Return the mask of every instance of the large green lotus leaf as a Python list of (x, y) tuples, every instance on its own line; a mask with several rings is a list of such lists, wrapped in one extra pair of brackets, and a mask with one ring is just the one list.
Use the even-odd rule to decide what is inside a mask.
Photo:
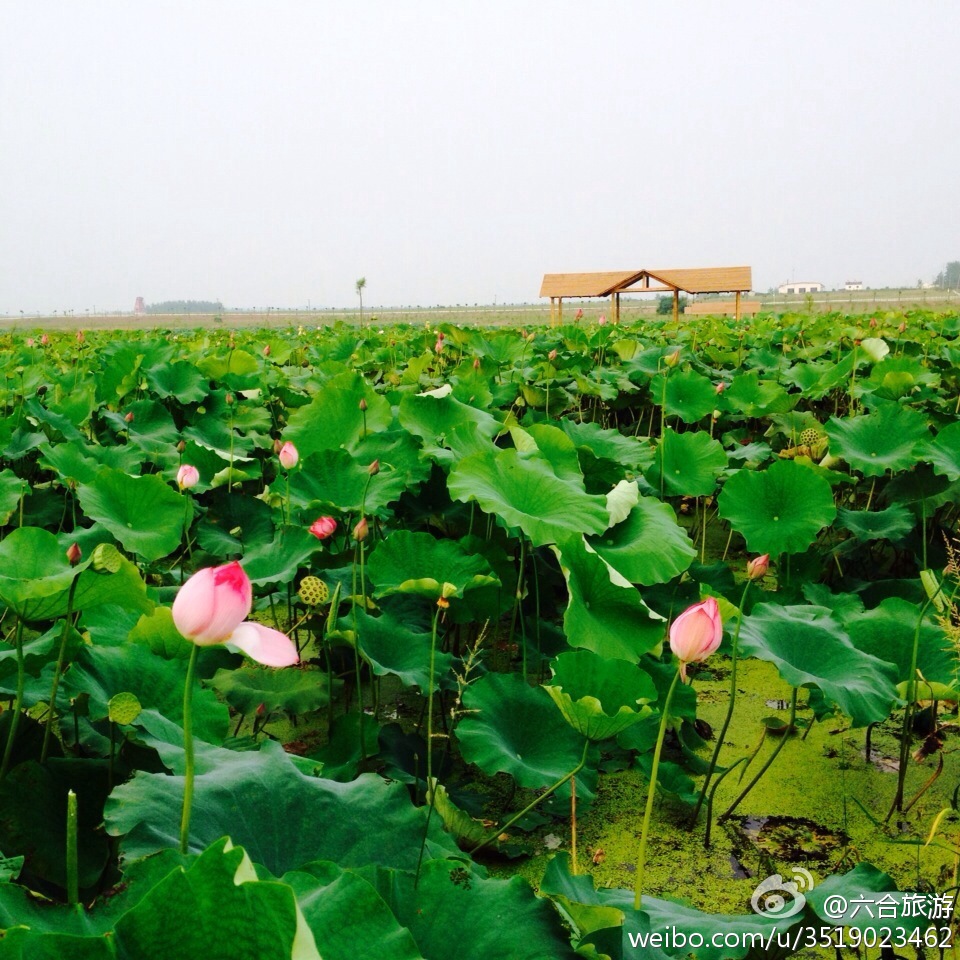
[[(318, 859), (332, 860), (345, 868), (378, 865), (415, 870), (428, 811), (411, 805), (405, 785), (397, 783), (388, 784), (374, 774), (365, 774), (347, 785), (305, 774), (276, 741), (265, 741), (259, 751), (238, 753), (220, 749), (217, 764), (196, 777), (189, 848), (196, 853), (226, 834), (245, 848), (253, 860), (277, 875)], [(137, 858), (178, 844), (184, 777), (138, 772), (131, 780), (115, 789), (106, 803), (104, 818), (109, 835), (126, 835), (121, 845), (125, 856)], [(458, 851), (454, 843), (443, 831), (438, 817), (430, 823), (427, 856), (445, 856)], [(328, 824), (327, 828), (297, 829), (307, 810), (311, 824)], [(156, 746), (164, 760), (177, 755), (158, 742)]]
[(152, 960), (181, 960), (186, 957), (225, 958), (232, 960), (302, 960), (322, 960), (298, 905), (293, 888), (282, 882), (260, 879), (246, 852), (224, 837), (207, 850), (189, 868), (172, 871), (135, 906), (118, 920), (113, 938), (119, 959), (149, 956)]
[[(94, 720), (108, 716), (108, 701), (117, 693), (126, 692), (134, 694), (143, 706), (144, 715), (153, 712), (183, 726), (183, 694), (186, 671), (183, 661), (166, 659), (135, 643), (121, 647), (88, 647), (81, 652), (61, 683), (59, 696), (65, 702), (81, 693), (89, 694), (89, 714)], [(229, 715), (227, 707), (219, 702), (214, 692), (198, 685), (193, 691), (193, 720), (195, 735), (212, 743), (221, 743), (228, 733)]]
[(171, 608), (158, 605), (154, 610), (141, 616), (128, 634), (129, 641), (147, 648), (154, 654), (169, 659), (185, 661), (189, 659), (193, 646), (192, 642), (183, 637), (173, 622)]
[(645, 585), (664, 583), (686, 570), (697, 554), (686, 532), (677, 522), (675, 513), (670, 506), (652, 497), (641, 497), (624, 521), (588, 541), (595, 551), (630, 582)]
[(321, 546), (321, 542), (304, 528), (298, 527), (283, 527), (278, 532), (276, 539), (271, 543), (264, 543), (249, 551), (244, 555), (243, 566), (249, 578), (254, 585), (273, 583), (289, 583), (295, 578), (299, 570)]
[[(708, 378), (692, 370), (672, 372), (666, 377), (665, 400), (665, 411), (668, 416), (678, 417), (685, 423), (696, 423), (712, 412), (718, 405), (716, 389)], [(650, 396), (658, 405), (664, 397), (663, 373), (653, 379), (650, 386)]]
[(911, 511), (900, 505), (894, 505), (884, 510), (876, 511), (861, 511), (842, 508), (838, 510), (838, 524), (851, 532), (859, 541), (864, 542), (879, 539), (885, 539), (894, 542), (899, 541), (916, 526), (916, 518)]
[(659, 491), (661, 482), (661, 467), (663, 471), (663, 491), (665, 496), (705, 496), (713, 493), (720, 475), (727, 466), (727, 458), (720, 443), (702, 431), (678, 433), (668, 428), (658, 443), (652, 464), (645, 470), (644, 475), (650, 486)]
[(132, 422), (124, 424), (130, 443), (156, 462), (177, 461), (178, 457), (176, 446), (180, 439), (179, 432), (171, 414), (165, 406), (153, 400), (144, 399), (125, 406), (124, 410), (133, 415)]
[(789, 395), (779, 383), (770, 380), (760, 381), (758, 371), (752, 371), (734, 376), (729, 388), (722, 394), (717, 405), (723, 409), (742, 413), (748, 417), (753, 418), (786, 412), (796, 405), (800, 395)]
[(652, 459), (652, 451), (648, 444), (630, 436), (625, 436), (615, 429), (601, 427), (598, 423), (588, 422), (579, 423), (569, 419), (563, 419), (558, 425), (574, 441), (580, 454), (610, 461), (632, 470), (637, 470), (648, 465)]
[[(388, 429), (392, 420), (392, 415), (388, 401), (369, 386), (359, 373), (347, 371), (327, 381), (309, 404), (294, 411), (283, 438), (294, 443), (302, 457), (323, 450), (350, 446), (364, 435), (364, 425), (368, 434)], [(360, 410), (360, 399), (366, 400), (366, 412)]]
[(569, 724), (583, 736), (596, 741), (610, 738), (652, 713), (646, 704), (657, 699), (656, 688), (651, 677), (633, 663), (602, 658), (586, 649), (560, 654), (552, 663), (553, 677), (545, 687)]
[(832, 522), (837, 512), (829, 482), (809, 468), (793, 461), (779, 460), (764, 471), (740, 470), (727, 481), (718, 501), (719, 515), (726, 520), (744, 537), (751, 552), (774, 554), (803, 552), (814, 542), (820, 530)]
[(230, 349), (226, 355), (205, 355), (197, 361), (197, 368), (207, 377), (214, 380), (221, 380), (227, 376), (235, 376), (244, 377), (257, 372), (260, 367), (259, 361), (251, 354), (241, 349)]
[(428, 394), (407, 394), (401, 400), (398, 411), (398, 420), (404, 428), (430, 446), (444, 445), (444, 438), (455, 428), (465, 423), (471, 423), (475, 432), (489, 440), (501, 430), (501, 424), (489, 413), (462, 402), (449, 395), (439, 396)]
[(184, 360), (171, 363), (161, 363), (147, 370), (147, 380), (154, 393), (162, 399), (173, 397), (182, 404), (200, 402), (208, 396), (208, 381), (194, 365)]
[(84, 443), (85, 439), (84, 435), (69, 417), (57, 412), (42, 405), (38, 397), (34, 397), (25, 404), (24, 408), (31, 419), (40, 424), (46, 424), (53, 429), (46, 434), (53, 439), (62, 439), (71, 443), (77, 442)]
[[(381, 616), (374, 617), (359, 609), (355, 612), (359, 648), (377, 676), (394, 675), (400, 678), (405, 686), (415, 686), (426, 692), (429, 683), (430, 633), (413, 629), (385, 605)], [(455, 659), (453, 655), (438, 649), (435, 653), (435, 673), (434, 690), (448, 673)], [(352, 631), (355, 615), (351, 613), (340, 621), (341, 631)]]
[(466, 713), (456, 730), (463, 757), (469, 763), (475, 763), (485, 774), (508, 773), (523, 787), (539, 788), (551, 785), (577, 766), (584, 751), (584, 739), (563, 718), (546, 692), (540, 687), (532, 687), (516, 674), (488, 673), (466, 688), (463, 697)]
[(89, 560), (83, 561), (79, 568), (71, 566), (60, 543), (51, 532), (35, 527), (29, 526), (15, 529), (0, 543), (0, 600), (25, 620), (40, 619), (47, 600), (69, 589), (70, 584), (82, 569), (89, 565)]
[(367, 568), (371, 580), (376, 586), (376, 597), (398, 593), (409, 593), (436, 600), (442, 597), (462, 597), (464, 592), (472, 588), (498, 584), (485, 557), (469, 553), (455, 541), (447, 539), (439, 540), (427, 533), (400, 530), (379, 543), (371, 553)]
[(907, 469), (916, 463), (915, 449), (929, 436), (926, 416), (916, 411), (890, 403), (883, 403), (870, 413), (845, 419), (832, 417), (824, 427), (830, 439), (830, 453), (843, 459), (853, 468), (868, 476), (881, 476), (889, 470), (893, 472)]
[(0, 783), (0, 848), (8, 855), (25, 854), (25, 871), (30, 877), (66, 887), (65, 858), (67, 793), (72, 788), (78, 797), (78, 849), (79, 883), (81, 887), (91, 887), (97, 882), (106, 864), (109, 852), (106, 840), (97, 829), (108, 790), (107, 765), (96, 761), (52, 758), (43, 767), (33, 759), (16, 765)]
[[(588, 873), (571, 874), (568, 855), (564, 852), (557, 854), (547, 867), (540, 889), (542, 895), (557, 901), (576, 924), (575, 935), (584, 956), (595, 956), (584, 951), (589, 943), (606, 956), (627, 958), (642, 957), (646, 960), (663, 960), (688, 956), (688, 950), (679, 948), (669, 953), (661, 947), (666, 937), (680, 933), (698, 937), (704, 945), (695, 950), (696, 960), (741, 960), (752, 952), (753, 936), (765, 943), (779, 930), (784, 931), (803, 920), (802, 916), (778, 919), (774, 916), (759, 914), (710, 914), (674, 901), (644, 895), (640, 912), (633, 910), (634, 891), (620, 888), (596, 887), (594, 878)], [(660, 933), (660, 944), (647, 942), (642, 948), (636, 938)]]
[(959, 688), (958, 673), (960, 669), (955, 650), (944, 635), (942, 628), (928, 618), (922, 620), (919, 606), (897, 597), (889, 597), (872, 610), (857, 612), (843, 619), (843, 625), (857, 648), (897, 667), (897, 683), (911, 680), (912, 650), (917, 629), (920, 623), (917, 665), (920, 674), (925, 680), (955, 688)]
[(329, 703), (330, 699), (326, 672), (314, 667), (280, 670), (259, 665), (248, 665), (235, 670), (219, 669), (210, 682), (212, 687), (226, 700), (229, 705), (242, 714), (252, 714), (262, 706), (267, 715), (277, 711), (282, 711), (295, 716), (318, 710)]
[(873, 367), (868, 378), (862, 382), (863, 386), (876, 397), (897, 401), (906, 396), (913, 396), (922, 386), (935, 386), (939, 380), (938, 374), (924, 367), (918, 358), (905, 356), (887, 356)]
[[(337, 513), (359, 513), (362, 504), (367, 515), (375, 513), (398, 499), (408, 486), (404, 472), (393, 469), (388, 464), (382, 464), (379, 472), (372, 478), (368, 471), (369, 464), (359, 462), (344, 449), (319, 451), (303, 459), (301, 468), (291, 474), (289, 488), (292, 501), (299, 508), (308, 524), (316, 517), (308, 517), (303, 511), (311, 504), (318, 515), (324, 510)], [(281, 476), (272, 486), (273, 492), (285, 497), (286, 491), (285, 482)]]
[(40, 463), (57, 474), (61, 482), (73, 480), (80, 484), (90, 483), (94, 480), (102, 468), (101, 464), (81, 442), (72, 442), (68, 444), (44, 444), (41, 448)]
[(281, 880), (293, 889), (300, 909), (313, 935), (322, 960), (355, 960), (365, 952), (364, 944), (375, 944), (377, 960), (424, 960), (410, 931), (401, 925), (377, 890), (367, 880), (328, 861), (317, 861), (285, 874)]
[(103, 524), (125, 549), (137, 554), (149, 561), (155, 561), (173, 552), (181, 543), (185, 518), (189, 502), (179, 493), (175, 491), (157, 475), (134, 477), (118, 470), (104, 468), (94, 480), (77, 488), (82, 509), (87, 516)]
[(655, 648), (664, 638), (663, 622), (653, 617), (635, 588), (621, 577), (615, 582), (615, 573), (601, 557), (587, 548), (582, 537), (571, 537), (560, 545), (560, 562), (567, 584), (569, 597), (564, 619), (564, 631), (571, 647), (588, 649), (606, 658), (637, 661), (641, 655)]
[(411, 933), (422, 955), (433, 960), (487, 960), (494, 957), (508, 957), (513, 960), (576, 960), (577, 956), (559, 916), (549, 903), (535, 895), (526, 881), (517, 876), (507, 880), (486, 878), (465, 869), (463, 864), (447, 860), (432, 860), (423, 864), (418, 883), (411, 874), (380, 877), (380, 886), (394, 914)]
[(199, 409), (204, 410), (197, 422), (185, 428), (182, 432), (185, 441), (191, 441), (200, 447), (214, 454), (225, 462), (236, 464), (251, 460), (255, 444), (252, 438), (239, 435), (231, 425), (227, 407), (222, 405), (219, 397), (211, 396), (207, 401), (205, 406)]
[(452, 498), (465, 502), (476, 500), (483, 510), (500, 518), (510, 528), (519, 527), (536, 546), (555, 542), (572, 532), (600, 533), (607, 528), (608, 518), (605, 498), (586, 494), (582, 485), (559, 479), (548, 461), (538, 458), (523, 459), (516, 448), (474, 454), (454, 465), (448, 478), (448, 488)]
[(960, 421), (956, 421), (941, 430), (930, 445), (924, 448), (924, 459), (930, 462), (935, 473), (945, 476), (952, 482), (960, 478)]
[(562, 430), (550, 424), (542, 423), (532, 425), (528, 428), (514, 427), (510, 430), (511, 437), (522, 459), (539, 456), (548, 461), (557, 477), (578, 486), (583, 483), (583, 476), (575, 444)]
[(30, 495), (30, 488), (28, 482), (15, 475), (11, 469), (4, 469), (0, 474), (0, 524), (6, 525), (17, 508), (22, 497)]
[(887, 718), (896, 697), (893, 665), (856, 648), (828, 608), (809, 605), (787, 606), (760, 603), (742, 623), (739, 643), (743, 654), (774, 663), (784, 680), (795, 687), (816, 687), (859, 727)]
[[(307, 755), (309, 760), (318, 762), (324, 779), (346, 782), (352, 781), (357, 777), (360, 765), (365, 759), (377, 756), (380, 751), (379, 740), (381, 729), (373, 717), (362, 715), (358, 710), (352, 710), (336, 717), (328, 733), (329, 739), (323, 746)], [(360, 751), (361, 729), (364, 749)]]
[[(23, 641), (24, 669), (29, 676), (39, 677), (43, 668), (57, 657), (63, 632), (63, 621), (58, 621), (47, 631), (43, 635)], [(18, 670), (16, 649), (13, 644), (0, 644), (0, 690), (12, 697), (16, 688), (16, 677)], [(82, 636), (75, 630), (71, 630), (68, 636), (66, 655), (71, 659), (79, 652), (84, 642)]]

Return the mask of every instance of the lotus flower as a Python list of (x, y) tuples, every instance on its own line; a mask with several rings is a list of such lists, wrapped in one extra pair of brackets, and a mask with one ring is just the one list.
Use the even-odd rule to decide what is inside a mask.
[(336, 520), (330, 516), (320, 516), (309, 528), (309, 532), (320, 540), (326, 539), (333, 535), (337, 526)]
[(283, 468), (288, 471), (293, 469), (297, 464), (299, 460), (299, 454), (294, 444), (288, 441), (282, 445), (278, 453), (278, 457)]
[(252, 607), (252, 587), (249, 579), (237, 561), (217, 567), (201, 569), (186, 581), (180, 589), (173, 603), (172, 612), (174, 623), (181, 634), (199, 647), (227, 643), (236, 647), (251, 658), (265, 665), (279, 667), (295, 664), (299, 659), (295, 645), (284, 633), (245, 619)]
[(712, 596), (688, 608), (670, 625), (669, 640), (672, 651), (681, 662), (681, 672), (684, 677), (686, 664), (705, 660), (719, 647), (722, 637), (722, 623), (717, 602)]
[(605, 315), (601, 315), (598, 319), (598, 325), (601, 325), (599, 326), (605, 325), (607, 321)]
[(199, 482), (199, 472), (195, 466), (188, 464), (182, 464), (178, 471), (176, 479), (178, 486), (181, 490), (191, 488)]

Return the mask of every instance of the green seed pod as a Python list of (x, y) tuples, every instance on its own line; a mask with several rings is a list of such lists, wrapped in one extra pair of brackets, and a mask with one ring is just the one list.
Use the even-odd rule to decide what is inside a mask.
[(114, 544), (102, 543), (96, 546), (91, 556), (91, 565), (96, 572), (113, 574), (121, 570), (122, 556)]
[(306, 606), (318, 606), (324, 604), (329, 597), (329, 589), (326, 583), (320, 579), (314, 576), (307, 576), (301, 582), (298, 593), (300, 599)]

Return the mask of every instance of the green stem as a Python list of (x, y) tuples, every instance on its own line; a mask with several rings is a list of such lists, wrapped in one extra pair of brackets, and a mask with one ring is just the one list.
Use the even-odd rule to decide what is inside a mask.
[(745, 584), (739, 607), (740, 612), (732, 641), (731, 657), (730, 690), (726, 715), (719, 733), (704, 782), (694, 811), (690, 821), (695, 824), (716, 767), (725, 737), (731, 721), (735, 706), (737, 690), (736, 686), (738, 661), (738, 645), (739, 635), (744, 615), (744, 609), (751, 582), (748, 578)]
[[(508, 644), (508, 650), (512, 648), (522, 594), (526, 552), (525, 547), (525, 536), (521, 530), (520, 537), (520, 552), (518, 577), (513, 606)], [(522, 646), (522, 662), (523, 680), (527, 681), (527, 655), (525, 641)]]
[(194, 784), (194, 748), (192, 734), (192, 697), (195, 669), (199, 647), (195, 644), (191, 644), (191, 652), (188, 664), (184, 687), (183, 714), (184, 747), (185, 763), (184, 792), (180, 832), (180, 854), (187, 854), (189, 847), (189, 830)]
[(77, 798), (75, 793), (71, 788), (67, 796), (66, 849), (66, 873), (67, 901), (71, 906), (79, 903), (78, 872), (78, 852), (77, 848), (78, 826), (78, 817)]
[(15, 643), (17, 662), (17, 684), (7, 741), (0, 770), (0, 781), (5, 778), (9, 768), (14, 743), (19, 723), (25, 684), (25, 666), (23, 650), (23, 619), (18, 617), (15, 636)]
[(758, 772), (723, 814), (718, 818), (718, 822), (723, 822), (730, 818), (743, 799), (747, 796), (772, 764), (788, 739), (793, 729), (796, 712), (798, 689), (793, 687), (791, 702), (790, 713), (785, 731)]
[(681, 669), (678, 667), (662, 707), (661, 718), (651, 771), (646, 806), (642, 825), (641, 836), (637, 859), (634, 892), (634, 910), (640, 910), (642, 902), (642, 887), (645, 869), (647, 844), (651, 817), (654, 803), (659, 766), (670, 708), (675, 690), (680, 679)]
[(433, 754), (432, 746), (433, 732), (434, 702), (435, 661), (439, 618), (441, 613), (441, 608), (437, 606), (432, 623), (427, 695), (428, 699), (427, 726), (426, 751), (427, 779), (428, 789), (432, 780), (433, 770), (432, 760)]
[(70, 586), (68, 594), (67, 610), (54, 674), (51, 686), (48, 712), (40, 760), (41, 764), (46, 762), (52, 737), (53, 720), (56, 708), (56, 698), (60, 679), (62, 674), (68, 639), (72, 620), (75, 591), (79, 577), (75, 576)]
[(583, 753), (580, 761), (575, 768), (570, 771), (543, 792), (539, 794), (525, 807), (469, 851), (471, 856), (494, 840), (567, 782), (577, 775), (585, 764), (590, 744), (588, 739), (584, 745)]

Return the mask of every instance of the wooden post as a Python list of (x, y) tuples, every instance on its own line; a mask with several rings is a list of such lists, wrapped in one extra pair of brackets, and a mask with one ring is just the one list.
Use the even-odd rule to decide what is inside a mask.
[(550, 324), (552, 328), (555, 324), (555, 298), (550, 296)]
[(679, 289), (675, 289), (673, 295), (673, 320), (676, 324), (679, 319)]
[(616, 293), (611, 293), (610, 316), (611, 324), (616, 317)]
[(563, 299), (561, 296), (558, 300), (558, 324), (561, 325), (563, 324), (563, 316), (562, 307)]
[(741, 292), (736, 290), (735, 297), (735, 320), (738, 324), (741, 316)]
[(618, 291), (616, 294), (616, 298), (615, 319), (618, 325), (620, 321), (620, 294)]

